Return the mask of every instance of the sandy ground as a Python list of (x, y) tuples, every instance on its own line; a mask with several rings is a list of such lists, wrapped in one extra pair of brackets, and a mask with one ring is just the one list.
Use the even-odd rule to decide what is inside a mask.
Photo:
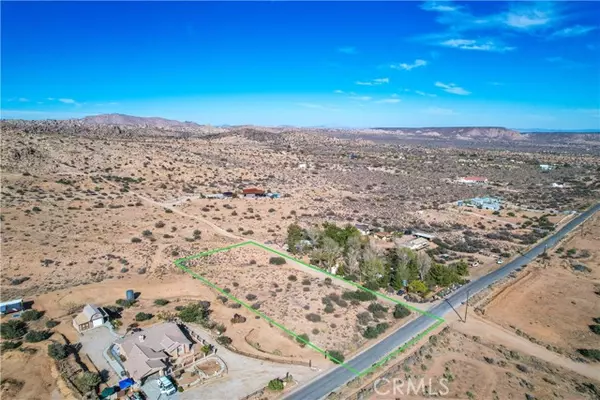
[[(387, 380), (381, 381), (376, 393), (371, 393), (370, 399), (421, 399), (426, 397), (424, 390), (429, 390), (429, 393), (438, 393), (442, 398), (455, 399), (515, 399), (524, 398), (528, 394), (539, 399), (558, 397), (570, 399), (594, 399), (593, 395), (581, 389), (583, 383), (593, 382), (597, 385), (599, 380), (591, 380), (561, 367), (486, 339), (463, 334), (450, 329), (440, 336), (437, 343), (430, 343), (400, 364), (400, 371)], [(421, 390), (414, 390), (422, 383)], [(409, 389), (409, 379), (413, 386)]]
[[(369, 302), (352, 305), (345, 301), (342, 306), (332, 301), (333, 309), (329, 313), (325, 311), (324, 297), (334, 294), (340, 297), (346, 289), (340, 287), (337, 280), (333, 280), (331, 284), (325, 282), (326, 275), (310, 270), (310, 275), (297, 267), (295, 263), (287, 262), (283, 265), (272, 265), (269, 261), (273, 254), (252, 246), (243, 246), (188, 262), (189, 266), (197, 273), (250, 306), (256, 305), (265, 315), (297, 334), (307, 334), (312, 343), (324, 350), (339, 350), (346, 354), (355, 352), (368, 341), (361, 335), (366, 326), (359, 327), (356, 316), (360, 313), (368, 313)], [(262, 350), (276, 354), (283, 354), (297, 349), (282, 348), (278, 341), (273, 342), (272, 335), (265, 336), (262, 331), (255, 330), (248, 333), (246, 340)], [(403, 322), (394, 320), (391, 314), (393, 308), (388, 304), (378, 303), (390, 310), (379, 318), (379, 322), (386, 322), (393, 325)], [(307, 315), (312, 313), (317, 314), (321, 320), (317, 322), (308, 321)]]
[[(566, 249), (589, 250), (590, 257), (573, 259), (563, 258), (553, 251), (549, 260), (539, 260), (531, 264), (521, 279), (515, 284), (495, 294), (494, 300), (485, 307), (485, 318), (514, 331), (518, 329), (543, 343), (552, 345), (567, 353), (572, 354), (579, 348), (594, 348), (598, 342), (598, 336), (591, 332), (588, 327), (592, 322), (592, 318), (600, 317), (600, 299), (596, 293), (600, 280), (600, 217), (596, 215), (584, 225), (584, 237), (578, 229), (574, 235), (557, 246)], [(577, 272), (572, 269), (571, 264), (583, 264), (589, 268), (591, 272)]]

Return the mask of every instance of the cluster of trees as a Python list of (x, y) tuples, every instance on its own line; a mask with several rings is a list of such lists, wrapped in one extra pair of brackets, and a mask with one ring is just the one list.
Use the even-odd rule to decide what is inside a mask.
[(390, 287), (397, 290), (403, 288), (407, 282), (409, 291), (423, 293), (427, 292), (429, 287), (434, 285), (447, 286), (453, 283), (462, 282), (468, 273), (468, 265), (463, 261), (446, 265), (435, 263), (429, 255), (423, 252), (415, 252), (407, 248), (396, 247), (383, 252), (373, 245), (368, 237), (361, 237), (360, 232), (354, 227), (350, 225), (340, 227), (330, 223), (324, 223), (321, 228), (314, 227), (307, 229), (303, 229), (297, 224), (293, 224), (288, 227), (288, 234), (287, 241), (289, 252), (300, 253), (306, 251), (305, 246), (299, 246), (304, 241), (309, 241), (311, 245), (310, 253), (311, 263), (342, 276), (349, 280), (361, 282), (366, 288), (373, 290)]

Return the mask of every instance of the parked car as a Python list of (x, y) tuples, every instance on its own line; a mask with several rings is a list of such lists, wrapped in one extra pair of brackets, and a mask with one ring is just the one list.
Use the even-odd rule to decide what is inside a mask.
[(144, 395), (140, 392), (134, 392), (129, 396), (129, 400), (143, 400), (145, 399)]
[(171, 395), (177, 392), (177, 390), (170, 379), (166, 376), (161, 376), (158, 380), (158, 384), (160, 391), (162, 394)]
[(401, 289), (399, 290), (398, 290), (396, 294), (400, 296), (404, 295), (406, 292), (405, 290)]
[(504, 262), (503, 259), (498, 259), (497, 262), (497, 264), (502, 264)]

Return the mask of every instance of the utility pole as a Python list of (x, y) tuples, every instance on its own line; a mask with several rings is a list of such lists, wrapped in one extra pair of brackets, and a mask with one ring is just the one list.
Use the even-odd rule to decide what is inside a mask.
[(467, 297), (465, 305), (466, 305), (464, 321), (466, 324), (467, 318), (467, 317), (469, 302), (470, 291), (468, 288), (467, 293)]

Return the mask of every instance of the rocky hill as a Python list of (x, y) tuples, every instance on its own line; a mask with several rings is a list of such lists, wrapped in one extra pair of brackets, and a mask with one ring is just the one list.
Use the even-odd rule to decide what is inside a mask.
[(114, 113), (112, 114), (104, 114), (92, 116), (88, 116), (79, 120), (81, 122), (85, 124), (96, 125), (109, 125), (132, 126), (142, 126), (152, 128), (200, 128), (201, 125), (188, 121), (184, 122), (157, 117), (140, 117), (122, 114)]

